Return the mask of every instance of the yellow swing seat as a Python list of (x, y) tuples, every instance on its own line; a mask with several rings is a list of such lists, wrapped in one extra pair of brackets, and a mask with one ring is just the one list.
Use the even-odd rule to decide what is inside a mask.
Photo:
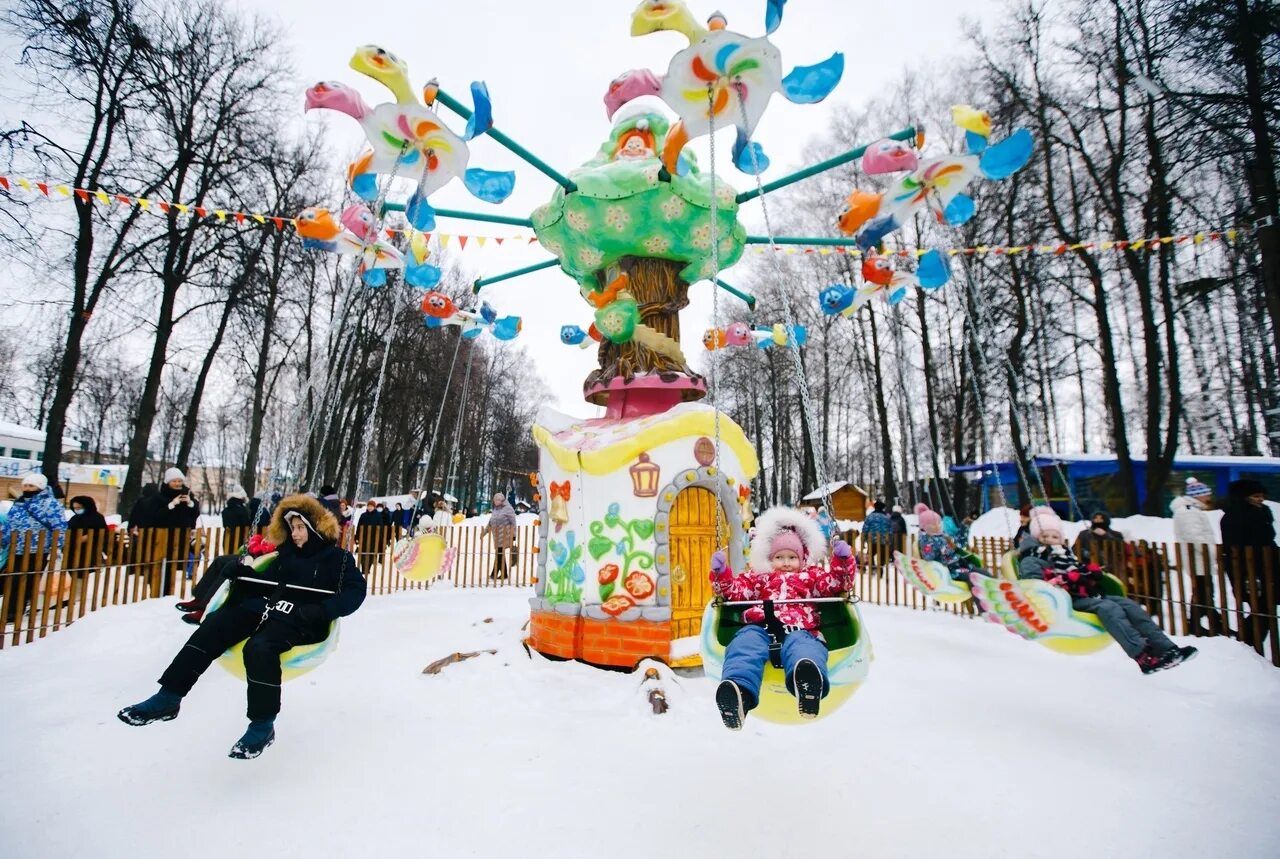
[[(1017, 552), (1010, 551), (1001, 558), (999, 578), (991, 578), (972, 573), (971, 582), (988, 617), (1018, 635), (1064, 655), (1087, 655), (1099, 652), (1114, 642), (1095, 613), (1074, 610), (1070, 596), (1064, 589), (1037, 579), (1019, 579), (1017, 573)], [(1101, 587), (1105, 595), (1125, 596), (1126, 592), (1122, 582), (1116, 576), (1104, 573)]]
[(939, 562), (922, 559), (916, 551), (911, 556), (894, 551), (894, 564), (900, 575), (920, 594), (941, 603), (958, 604), (968, 601), (972, 595), (970, 589), (953, 580), (947, 567)]
[[(328, 634), (324, 641), (296, 646), (281, 654), (282, 682), (296, 678), (319, 666), (337, 649), (339, 638), (339, 622), (335, 620), (330, 623)], [(247, 678), (242, 654), (246, 639), (231, 646), (218, 657), (217, 663), (231, 674), (242, 680)], [(233, 581), (225, 581), (209, 602), (206, 613), (211, 614), (219, 609), (228, 599), (233, 585)]]
[[(828, 648), (827, 670), (830, 688), (828, 696), (822, 701), (818, 718), (823, 718), (834, 712), (850, 699), (865, 680), (874, 654), (856, 603), (849, 600), (815, 602), (819, 615), (821, 632)], [(722, 605), (713, 599), (704, 610), (700, 639), (700, 647), (705, 675), (717, 682), (722, 678), (726, 647), (745, 624), (742, 619), (744, 608)], [(815, 721), (800, 717), (796, 698), (786, 690), (784, 671), (766, 662), (757, 706), (750, 715), (775, 724), (796, 725)]]

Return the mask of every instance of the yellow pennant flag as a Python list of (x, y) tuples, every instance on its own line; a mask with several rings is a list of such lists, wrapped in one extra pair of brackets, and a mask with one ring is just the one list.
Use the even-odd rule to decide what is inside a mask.
[(66, 185), (56, 185), (56, 191), (66, 197), (70, 197), (72, 193), (71, 189)]
[(110, 203), (110, 199), (105, 191), (100, 190), (95, 193), (96, 198), (101, 204), (107, 205)]
[(16, 181), (19, 186), (29, 191), (34, 190), (31, 182), (24, 178), (18, 178)]
[(144, 198), (137, 198), (136, 202), (140, 208), (141, 208), (145, 211), (150, 211), (150, 201)]
[(224, 210), (215, 210), (214, 214), (220, 222), (225, 222), (228, 213)]
[(1109, 250), (1113, 249), (1115, 245), (1114, 241), (1107, 240), (1100, 243), (1100, 248), (1103, 250)]
[(1234, 242), (1238, 233), (1236, 229), (1230, 229), (1225, 232), (1228, 241)]
[(832, 249), (828, 247), (822, 247), (819, 251), (820, 255), (828, 255), (832, 253)]
[(255, 213), (251, 213), (251, 217), (260, 224), (265, 224), (265, 218), (263, 215)]
[(476, 236), (474, 238), (480, 248), (484, 246), (488, 238), (487, 236)]
[(189, 215), (189, 206), (185, 204), (178, 203), (174, 203), (173, 206), (183, 215)]
[(452, 236), (448, 234), (437, 234), (440, 246), (442, 250), (447, 247)]
[(1205, 240), (1205, 234), (1201, 232), (1194, 234), (1193, 241), (1194, 244), (1202, 244)]

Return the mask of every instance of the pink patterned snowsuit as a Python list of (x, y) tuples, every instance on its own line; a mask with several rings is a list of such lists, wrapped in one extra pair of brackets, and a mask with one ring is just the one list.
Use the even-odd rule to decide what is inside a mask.
[[(783, 572), (772, 570), (758, 572), (749, 570), (736, 576), (731, 570), (710, 574), (712, 589), (716, 595), (730, 601), (747, 600), (780, 600), (835, 596), (852, 589), (857, 570), (853, 558), (832, 557), (829, 570), (814, 564), (795, 572)], [(815, 606), (800, 604), (776, 606), (775, 613), (779, 620), (788, 630), (801, 629), (817, 631), (819, 627), (818, 613)], [(753, 606), (744, 611), (743, 620), (749, 623), (764, 623), (765, 617), (762, 606)]]

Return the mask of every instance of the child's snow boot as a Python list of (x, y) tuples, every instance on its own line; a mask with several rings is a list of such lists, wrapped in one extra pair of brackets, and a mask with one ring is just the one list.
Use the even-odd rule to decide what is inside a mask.
[(1157, 654), (1148, 647), (1137, 656), (1135, 660), (1144, 675), (1155, 673), (1173, 664), (1170, 659), (1176, 659), (1177, 649), (1163, 654)]
[(236, 759), (249, 759), (259, 757), (266, 748), (274, 742), (275, 736), (272, 719), (262, 721), (251, 721), (245, 733), (235, 744), (229, 752), (229, 757)]
[(184, 614), (181, 619), (186, 623), (193, 625), (200, 625), (204, 613), (204, 609), (197, 609), (197, 610)]
[(793, 675), (793, 683), (798, 703), (799, 715), (803, 718), (815, 718), (819, 713), (820, 703), (822, 695), (823, 681), (822, 673), (816, 663), (808, 659), (801, 659), (796, 665)]
[(745, 719), (746, 709), (741, 688), (733, 680), (724, 680), (718, 686), (715, 695), (715, 700), (725, 727), (734, 730), (740, 730)]
[(1179, 657), (1178, 664), (1189, 661), (1195, 657), (1198, 653), (1198, 649), (1192, 646), (1188, 646), (1184, 647), (1179, 647), (1178, 649)]
[(176, 718), (180, 709), (181, 696), (162, 689), (146, 700), (134, 705), (126, 707), (119, 711), (117, 715), (121, 721), (133, 726), (141, 726), (157, 721), (167, 721)]
[(181, 601), (175, 604), (175, 608), (180, 611), (185, 613), (203, 610), (204, 606), (199, 600), (191, 599), (192, 600)]

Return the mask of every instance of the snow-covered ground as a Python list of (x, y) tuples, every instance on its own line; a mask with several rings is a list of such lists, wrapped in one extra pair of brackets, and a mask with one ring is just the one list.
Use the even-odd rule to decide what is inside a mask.
[[(178, 720), (134, 729), (116, 721), (115, 710), (153, 692), (155, 678), (189, 632), (166, 600), (105, 609), (41, 642), (0, 652), (0, 683), (5, 702), (0, 729), (0, 853), (15, 857), (282, 857), (477, 856), (900, 857), (1272, 857), (1280, 855), (1280, 741), (1280, 673), (1243, 646), (1223, 639), (1197, 640), (1201, 657), (1172, 671), (1144, 677), (1117, 647), (1092, 657), (1061, 657), (990, 625), (941, 614), (871, 606), (864, 611), (877, 656), (864, 689), (831, 718), (798, 728), (751, 722), (741, 734), (725, 731), (713, 707), (711, 682), (686, 676), (665, 681), (671, 712), (652, 716), (637, 676), (526, 657), (520, 643), (527, 591), (442, 589), (375, 597), (343, 625), (341, 646), (324, 667), (286, 686), (277, 743), (256, 761), (231, 761), (224, 755), (243, 728), (244, 686), (215, 666), (188, 697)], [(437, 676), (422, 676), (423, 665), (457, 650), (496, 648), (499, 653), (448, 666)]]

